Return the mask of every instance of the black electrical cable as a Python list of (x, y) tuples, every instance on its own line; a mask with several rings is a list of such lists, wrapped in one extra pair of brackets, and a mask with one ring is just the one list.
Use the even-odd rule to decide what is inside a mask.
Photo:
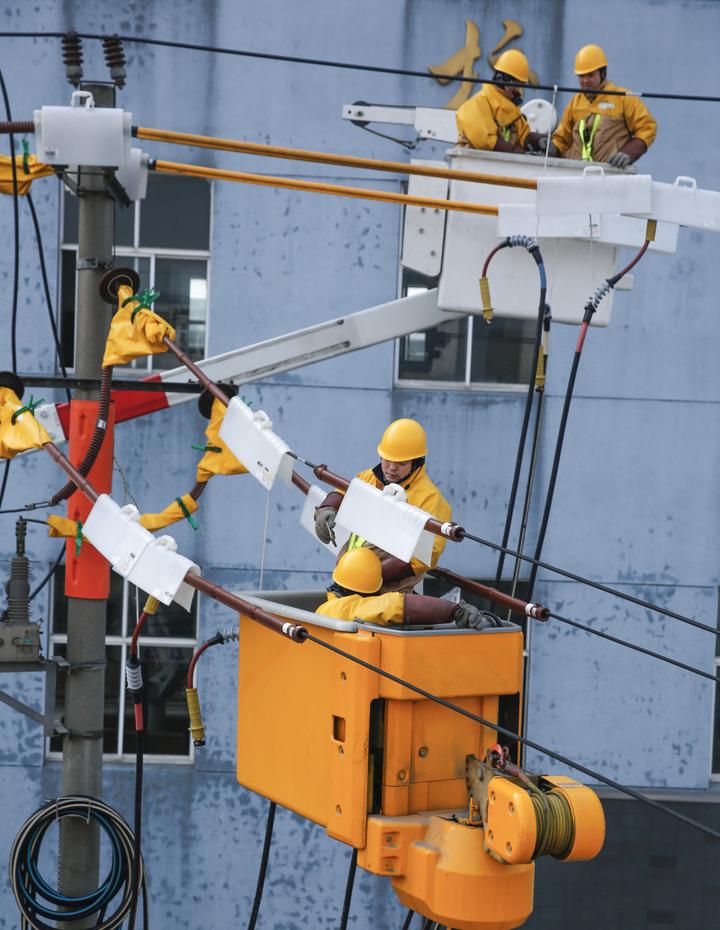
[(261, 904), (266, 876), (270, 851), (271, 847), (274, 823), (277, 806), (276, 802), (270, 801), (269, 803), (262, 854), (261, 859), (253, 904), (247, 930), (254, 930), (259, 912)]
[(412, 909), (408, 909), (405, 919), (401, 928), (401, 930), (409, 930), (411, 923), (415, 913)]
[[(54, 314), (46, 266), (42, 236), (34, 203), (30, 192), (25, 197), (29, 207), (34, 228), (45, 298), (53, 337), (58, 364), (63, 377), (67, 379), (68, 375), (62, 357), (62, 350)], [(71, 399), (70, 390), (65, 391), (68, 403)]]
[[(548, 526), (557, 480), (564, 442), (565, 432), (577, 374), (587, 332), (592, 318), (601, 299), (637, 264), (649, 247), (650, 240), (646, 237), (642, 247), (627, 266), (604, 282), (586, 304), (585, 312), (577, 342), (564, 399), (562, 413), (556, 441), (550, 477), (534, 554), (536, 561), (541, 557)], [(536, 563), (531, 569), (528, 585), (528, 599), (532, 599), (538, 568)]]
[[(720, 637), (720, 629), (708, 625), (694, 619), (592, 580), (586, 577), (560, 568), (550, 563), (523, 554), (511, 548), (506, 548), (505, 553), (549, 571), (636, 605), (711, 633)], [(465, 530), (464, 537), (496, 551), (501, 549), (500, 545), (484, 538), (475, 535)]]
[(714, 682), (720, 681), (720, 677), (691, 666), (669, 657), (611, 635), (555, 613), (550, 614), (553, 619), (607, 640), (660, 660)]
[(353, 890), (355, 877), (357, 869), (357, 860), (358, 852), (357, 848), (353, 847), (351, 853), (346, 884), (345, 894), (339, 927), (339, 930), (347, 930), (349, 916)]
[(44, 578), (30, 594), (27, 601), (32, 601), (43, 589), (53, 576), (64, 556), (66, 551), (66, 545), (63, 543), (56, 559), (52, 566)]
[[(49, 501), (43, 501), (21, 506), (23, 507), (0, 510), (0, 515), (23, 513), (52, 506)], [(10, 459), (5, 464), (7, 465), (10, 463)], [(0, 493), (0, 500), (1, 498), (1, 491)]]
[[(128, 930), (135, 930), (135, 925), (138, 899), (141, 892), (141, 880), (143, 875), (141, 843), (142, 819), (143, 768), (144, 758), (145, 734), (143, 725), (142, 729), (136, 729), (136, 754), (134, 812), (133, 859), (137, 880), (133, 890), (128, 923)], [(143, 930), (147, 930), (147, 922)], [(143, 721), (145, 716), (143, 711)]]
[(516, 741), (582, 773), (595, 781), (606, 785), (632, 798), (658, 810), (720, 841), (720, 832), (671, 809), (647, 796), (573, 760), (530, 739), (504, 727), (497, 723), (482, 717), (397, 676), (379, 667), (367, 662), (308, 632), (305, 641), (310, 641), (317, 645), (369, 670), (449, 710), (459, 714), (503, 736)]
[[(227, 55), (247, 58), (309, 65), (355, 71), (413, 77), (439, 81), (446, 80), (474, 84), (489, 83), (504, 87), (515, 87), (556, 92), (567, 92), (573, 94), (584, 93), (584, 88), (550, 84), (527, 85), (521, 82), (497, 81), (490, 77), (486, 78), (469, 77), (462, 74), (441, 74), (415, 70), (358, 64), (340, 61), (253, 51), (194, 43), (172, 41), (139, 36), (113, 34), (112, 38), (122, 42)], [(644, 98), (720, 103), (720, 97), (699, 95), (603, 90), (603, 94), (618, 96), (628, 96)], [(0, 31), (0, 38), (64, 38), (66, 32), (49, 31)], [(108, 38), (105, 34), (78, 32), (77, 37), (81, 39), (102, 41)]]
[[(534, 350), (522, 423), (516, 456), (515, 465), (502, 540), (502, 546), (507, 547), (513, 519), (529, 426), (534, 397), (538, 365), (542, 344), (546, 302), (546, 277), (542, 257), (536, 241), (532, 240), (523, 243), (537, 263), (541, 284), (535, 336)], [(486, 275), (490, 258), (501, 248), (514, 246), (514, 237), (510, 237), (503, 243), (494, 249), (486, 261), (483, 271), (483, 279)], [(500, 552), (498, 561), (494, 586), (498, 589), (501, 581), (504, 562), (504, 552)]]

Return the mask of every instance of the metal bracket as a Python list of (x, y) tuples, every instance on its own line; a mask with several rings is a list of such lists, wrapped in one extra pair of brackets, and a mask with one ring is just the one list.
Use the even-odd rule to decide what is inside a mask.
[(74, 671), (88, 671), (105, 670), (107, 666), (107, 661), (69, 663), (65, 657), (57, 656), (52, 661), (56, 663), (58, 667), (62, 668), (70, 674)]
[(112, 261), (94, 257), (76, 261), (76, 267), (78, 271), (87, 270), (109, 270), (112, 266)]
[(14, 710), (26, 716), (43, 727), (44, 735), (49, 738), (56, 733), (63, 734), (67, 733), (67, 729), (56, 715), (54, 706), (57, 668), (59, 663), (55, 660), (44, 659), (36, 663), (0, 663), (0, 672), (45, 672), (46, 676), (44, 710), (41, 712), (0, 690), (0, 702), (5, 704)]

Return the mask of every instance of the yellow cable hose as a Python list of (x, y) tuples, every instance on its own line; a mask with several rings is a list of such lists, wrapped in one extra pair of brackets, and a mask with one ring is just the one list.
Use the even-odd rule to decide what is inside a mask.
[(225, 151), (348, 167), (479, 183), (536, 190), (537, 182), (531, 179), (454, 170), (429, 166), (414, 165), (385, 160), (337, 154), (279, 146), (143, 127), (137, 127), (134, 134), (140, 139)]
[(418, 197), (371, 189), (358, 188), (312, 181), (304, 181), (273, 176), (268, 176), (158, 160), (154, 166), (154, 170), (160, 173), (232, 181), (270, 187), (280, 188), (401, 204), (487, 215), (498, 216), (498, 206), (469, 203), (433, 198)]
[(538, 791), (529, 793), (535, 810), (537, 829), (537, 840), (532, 859), (548, 854), (562, 858), (570, 852), (575, 836), (575, 824), (571, 808), (565, 797), (559, 792), (552, 790), (546, 793)]

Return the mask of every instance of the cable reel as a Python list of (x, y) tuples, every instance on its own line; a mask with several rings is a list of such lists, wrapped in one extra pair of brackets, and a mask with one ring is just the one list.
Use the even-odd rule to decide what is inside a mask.
[(469, 822), (485, 829), (485, 849), (496, 861), (510, 865), (530, 863), (543, 854), (563, 861), (580, 861), (594, 858), (601, 850), (605, 835), (605, 820), (602, 805), (593, 790), (566, 776), (530, 775), (508, 760), (508, 749), (496, 745), (489, 750), (483, 762), (471, 754), (466, 760), (466, 781), (470, 802)]

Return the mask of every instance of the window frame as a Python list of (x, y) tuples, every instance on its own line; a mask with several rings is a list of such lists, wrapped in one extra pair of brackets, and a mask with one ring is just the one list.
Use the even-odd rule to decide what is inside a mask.
[[(103, 761), (110, 763), (135, 763), (135, 753), (122, 752), (125, 738), (126, 707), (128, 699), (124, 670), (135, 620), (129, 615), (134, 598), (130, 588), (135, 590), (137, 598), (137, 611), (141, 610), (140, 605), (145, 594), (123, 578), (121, 634), (105, 634), (105, 648), (119, 648), (121, 673), (119, 679), (119, 693), (118, 698), (116, 752), (112, 753), (103, 752)], [(176, 648), (196, 650), (199, 644), (200, 616), (200, 595), (197, 591), (191, 608), (195, 618), (195, 638), (141, 635), (138, 642), (138, 652), (141, 658), (143, 647)], [(53, 633), (54, 621), (55, 587), (58, 583), (58, 575), (54, 573), (51, 581), (47, 652), (50, 659), (54, 658), (56, 645), (67, 645), (68, 633)], [(195, 760), (194, 745), (188, 728), (187, 734), (188, 746), (187, 755), (144, 753), (144, 762), (174, 765), (193, 765)], [(62, 761), (62, 751), (51, 751), (50, 736), (45, 741), (45, 761)]]
[[(210, 301), (212, 266), (211, 247), (205, 250), (185, 249), (172, 249), (161, 247), (143, 247), (139, 246), (141, 217), (144, 200), (133, 202), (133, 245), (113, 246), (113, 259), (147, 259), (149, 263), (149, 278), (152, 283), (155, 279), (155, 268), (157, 259), (180, 259), (206, 261), (206, 282), (207, 292), (203, 358), (207, 358), (210, 335)], [(77, 309), (77, 295), (78, 281), (77, 260), (78, 242), (64, 242), (65, 216), (65, 194), (70, 192), (60, 183), (59, 188), (59, 221), (58, 230), (59, 238), (58, 249), (61, 254), (57, 266), (57, 309), (58, 325), (62, 326), (62, 308), (61, 304), (62, 284), (62, 254), (66, 252), (75, 254), (75, 314)], [(116, 370), (126, 377), (137, 377), (141, 379), (153, 374), (162, 374), (170, 369), (153, 368), (153, 356), (149, 354), (146, 358), (146, 368), (135, 365), (118, 366)], [(210, 247), (213, 241), (214, 223), (214, 208), (215, 186), (212, 182), (208, 182), (210, 196), (208, 240)], [(77, 327), (73, 333), (73, 364), (64, 366), (68, 372), (74, 373), (77, 348)]]
[[(714, 771), (713, 766), (716, 744), (720, 745), (720, 719), (716, 719), (716, 712), (720, 698), (720, 690), (716, 681), (713, 686), (713, 695), (711, 705), (712, 721), (710, 743), (710, 783), (716, 784), (720, 783), (720, 768)], [(720, 676), (720, 638), (716, 638), (716, 645), (714, 661), (714, 672), (716, 677)], [(716, 625), (720, 629), (720, 588), (718, 588), (718, 600)]]

